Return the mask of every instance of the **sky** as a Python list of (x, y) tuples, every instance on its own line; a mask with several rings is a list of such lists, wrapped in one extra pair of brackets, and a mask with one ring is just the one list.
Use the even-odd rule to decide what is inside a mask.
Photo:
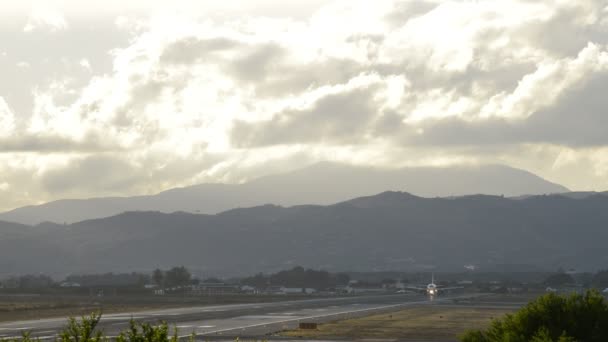
[(524, 169), (574, 190), (608, 190), (608, 14), (607, 1), (456, 0), (452, 1), (343, 0), (101, 1), (66, 0), (18, 1), (0, 0), (0, 211), (57, 199), (157, 193), (169, 188), (207, 182), (240, 182), (263, 175), (294, 169), (322, 160), (387, 168), (429, 166), (501, 164)]

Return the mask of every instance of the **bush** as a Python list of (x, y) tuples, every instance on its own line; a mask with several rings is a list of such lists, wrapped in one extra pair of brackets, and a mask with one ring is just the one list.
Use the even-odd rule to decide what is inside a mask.
[(486, 331), (476, 330), (468, 331), (459, 338), (464, 342), (526, 342), (530, 341), (539, 342), (557, 341), (557, 342), (580, 341), (590, 342), (608, 341), (608, 305), (602, 295), (595, 290), (590, 290), (584, 294), (558, 295), (551, 293), (540, 297), (515, 313), (506, 315), (503, 319), (493, 321)]
[[(169, 336), (168, 328), (167, 324), (163, 322), (157, 326), (153, 326), (148, 323), (137, 323), (131, 319), (130, 323), (130, 327), (128, 331), (120, 333), (116, 340), (118, 342), (178, 342), (179, 339), (177, 329), (175, 329), (173, 335)], [(192, 341), (194, 336), (193, 335), (191, 339)]]
[(82, 317), (82, 319), (79, 323), (75, 318), (72, 317), (68, 319), (68, 324), (60, 334), (58, 341), (63, 342), (100, 342), (106, 340), (103, 336), (103, 332), (99, 330), (95, 330), (101, 318), (101, 313), (94, 313), (87, 317)]
[[(110, 341), (97, 326), (101, 318), (101, 313), (94, 313), (89, 316), (85, 316), (79, 321), (74, 318), (69, 318), (68, 323), (55, 342), (106, 342)], [(148, 323), (138, 323), (131, 320), (129, 329), (119, 334), (116, 339), (117, 342), (178, 342), (179, 338), (177, 328), (174, 330), (174, 334), (170, 336), (167, 323), (163, 322), (155, 326)], [(29, 333), (25, 332), (21, 338), (13, 339), (0, 339), (0, 342), (40, 342), (37, 338), (31, 337)], [(190, 337), (190, 342), (194, 342), (194, 334)]]

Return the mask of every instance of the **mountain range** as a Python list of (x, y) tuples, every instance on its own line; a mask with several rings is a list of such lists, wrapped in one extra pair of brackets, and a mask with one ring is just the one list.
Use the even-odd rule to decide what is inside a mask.
[(385, 169), (353, 166), (324, 162), (295, 171), (262, 177), (242, 184), (203, 184), (168, 190), (155, 195), (143, 196), (59, 200), (40, 205), (23, 207), (0, 214), (0, 220), (28, 224), (37, 224), (43, 222), (70, 223), (115, 215), (128, 211), (158, 211), (166, 213), (181, 211), (193, 213), (214, 214), (234, 208), (255, 206), (269, 203), (286, 206), (309, 204), (324, 205), (335, 203), (357, 197), (371, 195), (386, 191), (407, 191), (419, 196), (434, 197), (458, 196), (476, 194), (515, 196), (568, 192), (567, 188), (547, 181), (529, 172), (500, 165), (461, 167), (425, 167), (394, 169)]
[(474, 265), (480, 270), (491, 270), (510, 265), (555, 271), (558, 267), (594, 270), (608, 267), (608, 195), (601, 193), (574, 198), (562, 195), (542, 195), (516, 199), (499, 196), (477, 195), (449, 198), (425, 198), (402, 192), (384, 192), (373, 196), (361, 197), (331, 205), (302, 205), (287, 207), (268, 205), (231, 210), (213, 215), (185, 213), (129, 212), (106, 218), (67, 224), (44, 223), (33, 226), (0, 221), (0, 268), (5, 272), (85, 273), (90, 272), (150, 270), (156, 267), (184, 265), (203, 274), (234, 275), (273, 271), (298, 265), (333, 270), (464, 270), (464, 265)]

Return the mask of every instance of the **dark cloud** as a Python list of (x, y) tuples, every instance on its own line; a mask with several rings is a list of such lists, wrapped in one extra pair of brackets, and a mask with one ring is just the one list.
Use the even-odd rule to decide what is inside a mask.
[(278, 97), (290, 94), (297, 94), (319, 87), (338, 84), (345, 84), (351, 79), (370, 69), (350, 59), (329, 58), (324, 60), (320, 60), (308, 63), (295, 65), (287, 64), (276, 65), (273, 73), (264, 80), (256, 84), (256, 95), (264, 97)]
[(23, 152), (48, 153), (55, 153), (78, 152), (82, 153), (115, 152), (121, 151), (122, 147), (112, 141), (110, 141), (99, 135), (91, 132), (81, 140), (78, 141), (64, 137), (49, 135), (18, 135), (5, 138), (0, 138), (0, 153)]
[[(161, 65), (172, 64), (191, 65), (201, 63), (218, 65), (227, 73), (238, 80), (252, 82), (262, 82), (266, 76), (279, 69), (282, 57), (286, 55), (286, 50), (279, 45), (271, 42), (257, 44), (245, 43), (222, 37), (207, 39), (201, 39), (193, 37), (186, 37), (170, 44), (165, 48), (160, 58)], [(218, 54), (229, 51), (235, 57)]]
[(97, 191), (104, 190), (106, 191), (130, 189), (138, 180), (137, 172), (134, 171), (134, 166), (118, 157), (102, 155), (96, 155), (72, 161), (69, 165), (63, 168), (47, 172), (42, 176), (41, 183), (46, 191), (53, 193), (62, 193), (69, 192), (77, 187), (79, 191)]
[(238, 47), (242, 45), (240, 42), (226, 38), (221, 37), (206, 39), (201, 39), (193, 37), (182, 39), (168, 45), (164, 50), (160, 58), (161, 63), (166, 64), (191, 64), (197, 62), (215, 52), (230, 50)]
[[(591, 75), (589, 80), (562, 95), (555, 103), (534, 113), (529, 118), (508, 120), (503, 118), (493, 118), (469, 120), (454, 117), (442, 119), (430, 119), (412, 127), (402, 123), (400, 128), (393, 131), (401, 141), (414, 145), (452, 146), (457, 145), (479, 146), (484, 145), (513, 145), (529, 143), (544, 143), (574, 147), (596, 147), (608, 145), (608, 116), (606, 112), (608, 101), (604, 90), (608, 88), (608, 71)], [(422, 127), (422, 132), (416, 131)]]
[(327, 95), (317, 100), (311, 108), (303, 110), (287, 110), (277, 114), (270, 120), (262, 122), (248, 123), (240, 121), (236, 122), (231, 132), (231, 142), (238, 147), (250, 147), (274, 145), (306, 143), (329, 143), (340, 144), (363, 143), (362, 135), (367, 130), (369, 122), (376, 114), (377, 109), (373, 97), (377, 86), (370, 86), (366, 88), (352, 90), (342, 93)]
[[(608, 44), (608, 26), (597, 23), (603, 20), (608, 20), (608, 13), (604, 8), (606, 4), (602, 1), (595, 1), (581, 0), (565, 6), (556, 7), (556, 13), (552, 17), (545, 21), (537, 21), (521, 28), (519, 32), (511, 35), (514, 39), (523, 40), (527, 40), (526, 45), (529, 45), (544, 49), (548, 52), (558, 57), (574, 56), (590, 42), (601, 44)], [(591, 21), (589, 14), (590, 13), (597, 17), (596, 22)]]
[(119, 155), (106, 153), (85, 156), (72, 159), (62, 167), (49, 170), (41, 174), (38, 180), (43, 190), (47, 192), (67, 195), (82, 196), (88, 193), (92, 193), (108, 195), (121, 194), (126, 192), (137, 193), (147, 192), (151, 189), (158, 189), (158, 184), (164, 184), (169, 187), (184, 183), (184, 180), (189, 179), (195, 174), (214, 165), (222, 160), (221, 156), (206, 154), (194, 160), (190, 158), (180, 158), (173, 156), (149, 156), (144, 159), (134, 158), (127, 155)]
[(239, 56), (235, 59), (225, 64), (225, 67), (229, 73), (238, 80), (253, 82), (259, 82), (264, 80), (264, 79), (278, 70), (278, 66), (281, 62), (286, 53), (285, 49), (278, 45), (273, 43), (268, 43), (249, 47), (239, 51)]
[(440, 4), (438, 2), (424, 1), (409, 1), (399, 1), (394, 4), (394, 8), (385, 18), (388, 23), (395, 27), (403, 26), (409, 20), (423, 15), (431, 11), (436, 8)]

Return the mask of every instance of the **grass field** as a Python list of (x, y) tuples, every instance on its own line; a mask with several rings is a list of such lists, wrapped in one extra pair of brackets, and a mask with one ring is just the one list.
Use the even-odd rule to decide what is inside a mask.
[(381, 314), (360, 318), (334, 322), (319, 325), (318, 330), (303, 330), (299, 329), (283, 332), (279, 335), (291, 338), (297, 338), (327, 340), (355, 340), (375, 339), (429, 341), (449, 341), (456, 340), (458, 335), (471, 328), (482, 328), (488, 325), (492, 319), (500, 317), (507, 313), (515, 311), (515, 307), (510, 305), (503, 307), (499, 305), (486, 306), (464, 305), (423, 305), (388, 314)]

